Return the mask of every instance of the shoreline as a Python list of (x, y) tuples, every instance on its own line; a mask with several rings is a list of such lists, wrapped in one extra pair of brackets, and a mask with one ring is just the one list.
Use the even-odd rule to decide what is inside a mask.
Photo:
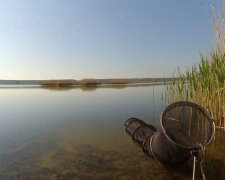
[(123, 88), (130, 87), (137, 87), (152, 86), (156, 86), (172, 84), (172, 82), (156, 82), (152, 83), (138, 83), (120, 84), (106, 84), (88, 85), (65, 85), (61, 86), (53, 85), (32, 85), (14, 84), (0, 84), (0, 89), (12, 89), (32, 88), (55, 89), (68, 89), (85, 88), (110, 88), (119, 87)]

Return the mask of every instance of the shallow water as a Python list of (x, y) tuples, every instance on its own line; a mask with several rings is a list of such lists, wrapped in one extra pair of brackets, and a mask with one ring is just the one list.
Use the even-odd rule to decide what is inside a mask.
[(133, 117), (137, 117), (159, 128), (159, 123), (160, 115), (164, 107), (162, 98), (165, 88), (164, 86), (145, 86), (143, 87), (112, 88), (82, 89), (55, 89), (33, 88), (4, 88), (0, 89), (1, 106), (0, 111), (1, 116), (0, 121), (0, 179), (109, 179), (191, 179), (192, 170), (187, 166), (182, 166), (175, 169), (164, 166), (143, 154), (139, 148), (135, 146), (130, 138), (125, 132), (123, 123), (128, 118)]

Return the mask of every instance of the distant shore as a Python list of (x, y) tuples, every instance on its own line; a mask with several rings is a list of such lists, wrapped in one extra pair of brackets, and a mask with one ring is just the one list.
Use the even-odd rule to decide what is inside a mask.
[(0, 80), (0, 87), (8, 87), (13, 86), (17, 87), (24, 86), (29, 86), (48, 87), (94, 87), (117, 86), (134, 86), (139, 85), (137, 86), (144, 85), (155, 85), (166, 84), (170, 83), (175, 79), (173, 78), (132, 78), (130, 79), (84, 79), (80, 80), (70, 79), (63, 79), (43, 80)]

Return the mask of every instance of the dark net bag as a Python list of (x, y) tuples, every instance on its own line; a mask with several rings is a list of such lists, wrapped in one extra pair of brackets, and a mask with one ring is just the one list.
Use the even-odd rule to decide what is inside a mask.
[(143, 152), (151, 157), (155, 158), (156, 159), (160, 162), (169, 165), (175, 165), (179, 163), (184, 162), (190, 158), (191, 154), (189, 150), (184, 150), (184, 149), (177, 146), (170, 142), (164, 134), (162, 130), (157, 130), (154, 126), (147, 124), (143, 121), (137, 118), (130, 118), (125, 122), (126, 130), (127, 134), (132, 137), (134, 144), (141, 148), (142, 148)]
[(167, 165), (173, 165), (171, 166), (178, 165), (179, 165), (187, 161), (191, 156), (190, 150), (185, 149), (178, 146), (170, 142), (162, 130), (158, 130), (158, 131), (154, 133), (154, 134), (151, 138), (149, 143), (148, 150), (153, 156), (156, 159), (160, 162)]
[(179, 165), (187, 161), (191, 156), (193, 151), (197, 151), (203, 147), (206, 147), (212, 140), (214, 136), (215, 130), (215, 126), (213, 121), (207, 111), (200, 106), (194, 103), (185, 101), (180, 101), (172, 104), (167, 107), (162, 114), (161, 123), (162, 129), (158, 130), (153, 126), (148, 124), (141, 120), (136, 118), (130, 118), (125, 122), (126, 130), (129, 136), (131, 136), (134, 143), (141, 147), (144, 152), (150, 156), (154, 157), (156, 159), (160, 162), (167, 165)]

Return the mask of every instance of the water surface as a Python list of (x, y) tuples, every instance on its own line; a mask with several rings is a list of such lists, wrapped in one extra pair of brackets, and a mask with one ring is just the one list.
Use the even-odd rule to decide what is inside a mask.
[(190, 169), (180, 167), (177, 169), (173, 169), (166, 167), (144, 155), (140, 149), (134, 145), (130, 138), (125, 132), (123, 123), (128, 118), (133, 117), (137, 117), (159, 128), (159, 121), (161, 113), (164, 107), (162, 96), (165, 90), (164, 86), (145, 86), (143, 87), (111, 88), (58, 89), (30, 88), (4, 88), (0, 89), (0, 112), (1, 116), (0, 121), (0, 173), (1, 179), (99, 179), (190, 179), (191, 176)]

